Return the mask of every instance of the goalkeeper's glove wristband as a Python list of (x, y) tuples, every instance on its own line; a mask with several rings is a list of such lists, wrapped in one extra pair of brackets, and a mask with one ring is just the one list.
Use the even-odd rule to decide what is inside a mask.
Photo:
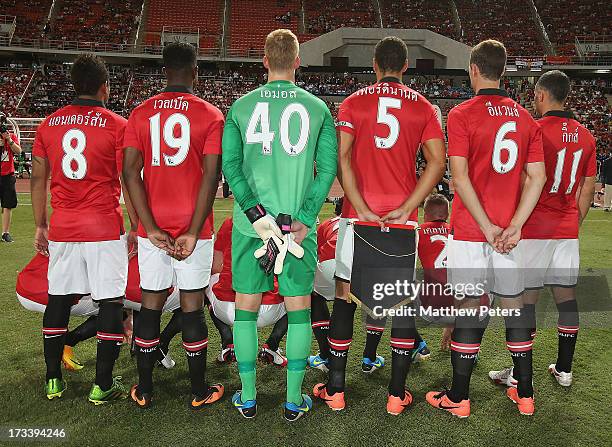
[(282, 238), (282, 233), (273, 217), (267, 213), (264, 207), (260, 204), (259, 204), (245, 211), (245, 214), (251, 223), (255, 231), (265, 244), (273, 235), (279, 238)]

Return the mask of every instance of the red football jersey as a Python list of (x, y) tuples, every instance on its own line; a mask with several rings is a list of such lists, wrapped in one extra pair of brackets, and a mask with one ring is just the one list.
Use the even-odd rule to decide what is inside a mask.
[(106, 109), (101, 102), (93, 100), (75, 99), (71, 105), (62, 108), (46, 118), (37, 130), (32, 152), (33, 156), (47, 158), (51, 174), (51, 204), (53, 211), (50, 219), (49, 239), (54, 241), (77, 242), (116, 240), (124, 233), (123, 220), (119, 200), (121, 190), (117, 165), (117, 152), (121, 150), (126, 120), (118, 115)]
[(558, 111), (551, 111), (538, 121), (542, 133), (547, 179), (538, 203), (523, 228), (521, 236), (525, 239), (573, 239), (578, 238), (579, 226), (579, 212), (576, 201), (576, 191), (583, 178), (595, 176), (597, 171), (596, 160), (596, 148), (595, 139), (587, 129), (574, 119), (572, 112)]
[(323, 262), (331, 259), (335, 259), (335, 254), (339, 225), (339, 217), (333, 217), (320, 224), (317, 230), (318, 258), (318, 262)]
[[(447, 263), (446, 246), (450, 229), (450, 225), (445, 221), (432, 221), (421, 224), (419, 228), (418, 250), (418, 254), (423, 270), (425, 284), (438, 284), (445, 285), (447, 281)], [(431, 306), (437, 308), (453, 305), (453, 296), (440, 293), (443, 289), (425, 287), (420, 295), (421, 303), (424, 307)]]
[[(48, 303), (48, 270), (49, 258), (40, 254), (36, 254), (24, 269), (18, 274), (16, 286), (16, 290), (17, 294), (24, 298), (46, 306)], [(140, 280), (138, 266), (138, 258), (135, 256), (129, 260), (128, 279), (126, 294), (126, 298), (131, 301), (141, 303), (141, 297)], [(78, 300), (76, 298), (74, 305)]]
[[(354, 135), (351, 160), (352, 168), (355, 174), (359, 191), (370, 210), (380, 217), (402, 205), (413, 191), (417, 182), (416, 169), (416, 154), (421, 144), (431, 139), (445, 139), (434, 108), (425, 97), (404, 85), (394, 78), (384, 78), (378, 83), (361, 89), (344, 100), (339, 108), (337, 129)], [(358, 214), (345, 196), (342, 212), (342, 217), (356, 218)], [(409, 219), (416, 222), (418, 218), (416, 209)]]
[[(202, 158), (203, 154), (221, 154), (221, 142), (224, 119), (220, 110), (202, 99), (192, 94), (191, 89), (176, 87), (169, 87), (163, 92), (145, 101), (134, 110), (129, 118), (123, 146), (138, 149), (142, 154), (144, 165), (144, 182), (150, 209), (158, 226), (169, 233), (172, 237), (177, 237), (187, 231), (191, 223), (202, 179), (205, 174)], [(212, 211), (202, 228), (199, 239), (211, 239), (213, 231), (213, 216)], [(145, 229), (140, 225), (138, 231), (139, 236), (146, 237)]]
[[(5, 142), (0, 136), (0, 141), (2, 141), (2, 151), (0, 155), (0, 175), (4, 176), (12, 174), (15, 172), (14, 161), (14, 155), (9, 143)], [(19, 140), (16, 134), (10, 132), (10, 137), (15, 143), (19, 144)]]
[[(223, 253), (223, 265), (222, 270), (219, 275), (219, 281), (213, 287), (213, 292), (220, 301), (235, 302), (235, 293), (232, 287), (232, 275), (231, 266), (232, 264), (231, 245), (233, 222), (232, 218), (228, 218), (223, 223), (216, 236), (214, 247), (214, 251), (219, 251)], [(274, 285), (274, 291), (263, 293), (262, 300), (262, 304), (266, 305), (279, 304), (284, 302), (283, 298), (278, 293), (278, 283), (275, 278)]]
[[(482, 206), (492, 223), (504, 229), (508, 226), (520, 201), (523, 168), (526, 163), (539, 162), (543, 161), (542, 138), (539, 126), (526, 110), (509, 97), (503, 89), (481, 89), (475, 97), (455, 107), (450, 111), (447, 121), (448, 145), (448, 157), (459, 156), (467, 159), (469, 168), (469, 177)], [(462, 201), (458, 193), (453, 200), (451, 219), (451, 230), (455, 240), (486, 242), (484, 235)]]

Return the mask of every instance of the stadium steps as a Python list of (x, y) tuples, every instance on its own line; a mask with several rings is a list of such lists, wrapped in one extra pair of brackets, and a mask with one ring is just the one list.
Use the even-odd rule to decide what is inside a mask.
[(534, 1), (532, 0), (527, 0), (528, 5), (530, 10), (531, 10), (533, 19), (537, 30), (547, 55), (553, 55), (554, 51), (553, 46), (549, 38)]
[(229, 43), (231, 36), (230, 26), (231, 6), (231, 0), (224, 0), (223, 11), (222, 29), (220, 49), (222, 54), (226, 57), (229, 47)]
[(462, 34), (462, 27), (460, 17), (457, 8), (457, 6), (454, 0), (448, 0), (449, 6), (451, 10), (451, 16), (453, 20), (453, 23), (455, 27), (455, 31), (457, 36), (461, 36)]
[(141, 11), (141, 15), (138, 30), (137, 28), (135, 43), (137, 46), (141, 45), (145, 43), (146, 29), (149, 7), (149, 0), (143, 0), (143, 3)]

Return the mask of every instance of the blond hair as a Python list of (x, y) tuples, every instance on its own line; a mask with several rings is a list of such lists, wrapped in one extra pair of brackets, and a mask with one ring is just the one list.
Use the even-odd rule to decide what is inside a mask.
[(265, 43), (264, 53), (268, 60), (270, 71), (280, 71), (293, 70), (295, 61), (298, 56), (299, 50), (299, 43), (297, 38), (293, 32), (287, 29), (277, 29), (268, 34)]

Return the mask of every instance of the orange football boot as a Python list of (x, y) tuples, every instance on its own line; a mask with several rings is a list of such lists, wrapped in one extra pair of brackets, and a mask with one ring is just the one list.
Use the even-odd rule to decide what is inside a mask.
[(209, 386), (209, 394), (203, 397), (196, 396), (194, 395), (192, 400), (190, 403), (191, 408), (195, 410), (202, 408), (206, 405), (211, 404), (219, 400), (223, 396), (224, 392), (224, 386), (221, 384), (213, 384)]
[(411, 394), (408, 390), (405, 390), (405, 394), (403, 398), (397, 397), (389, 394), (387, 404), (387, 412), (392, 415), (396, 416), (402, 413), (406, 407), (410, 405), (413, 401), (413, 398)]
[(513, 401), (517, 406), (520, 414), (529, 416), (533, 415), (535, 410), (534, 399), (533, 397), (525, 397), (523, 398), (519, 397), (517, 388), (512, 387), (508, 388), (506, 393), (509, 399)]
[(318, 383), (313, 389), (313, 393), (315, 397), (325, 401), (329, 408), (335, 411), (339, 411), (344, 409), (345, 407), (344, 392), (337, 392), (332, 395), (327, 394), (326, 384), (322, 383)]
[(453, 415), (460, 418), (467, 418), (470, 414), (470, 399), (465, 399), (458, 403), (453, 402), (448, 398), (446, 390), (439, 392), (433, 391), (426, 393), (426, 399), (428, 403), (434, 407), (447, 411)]

